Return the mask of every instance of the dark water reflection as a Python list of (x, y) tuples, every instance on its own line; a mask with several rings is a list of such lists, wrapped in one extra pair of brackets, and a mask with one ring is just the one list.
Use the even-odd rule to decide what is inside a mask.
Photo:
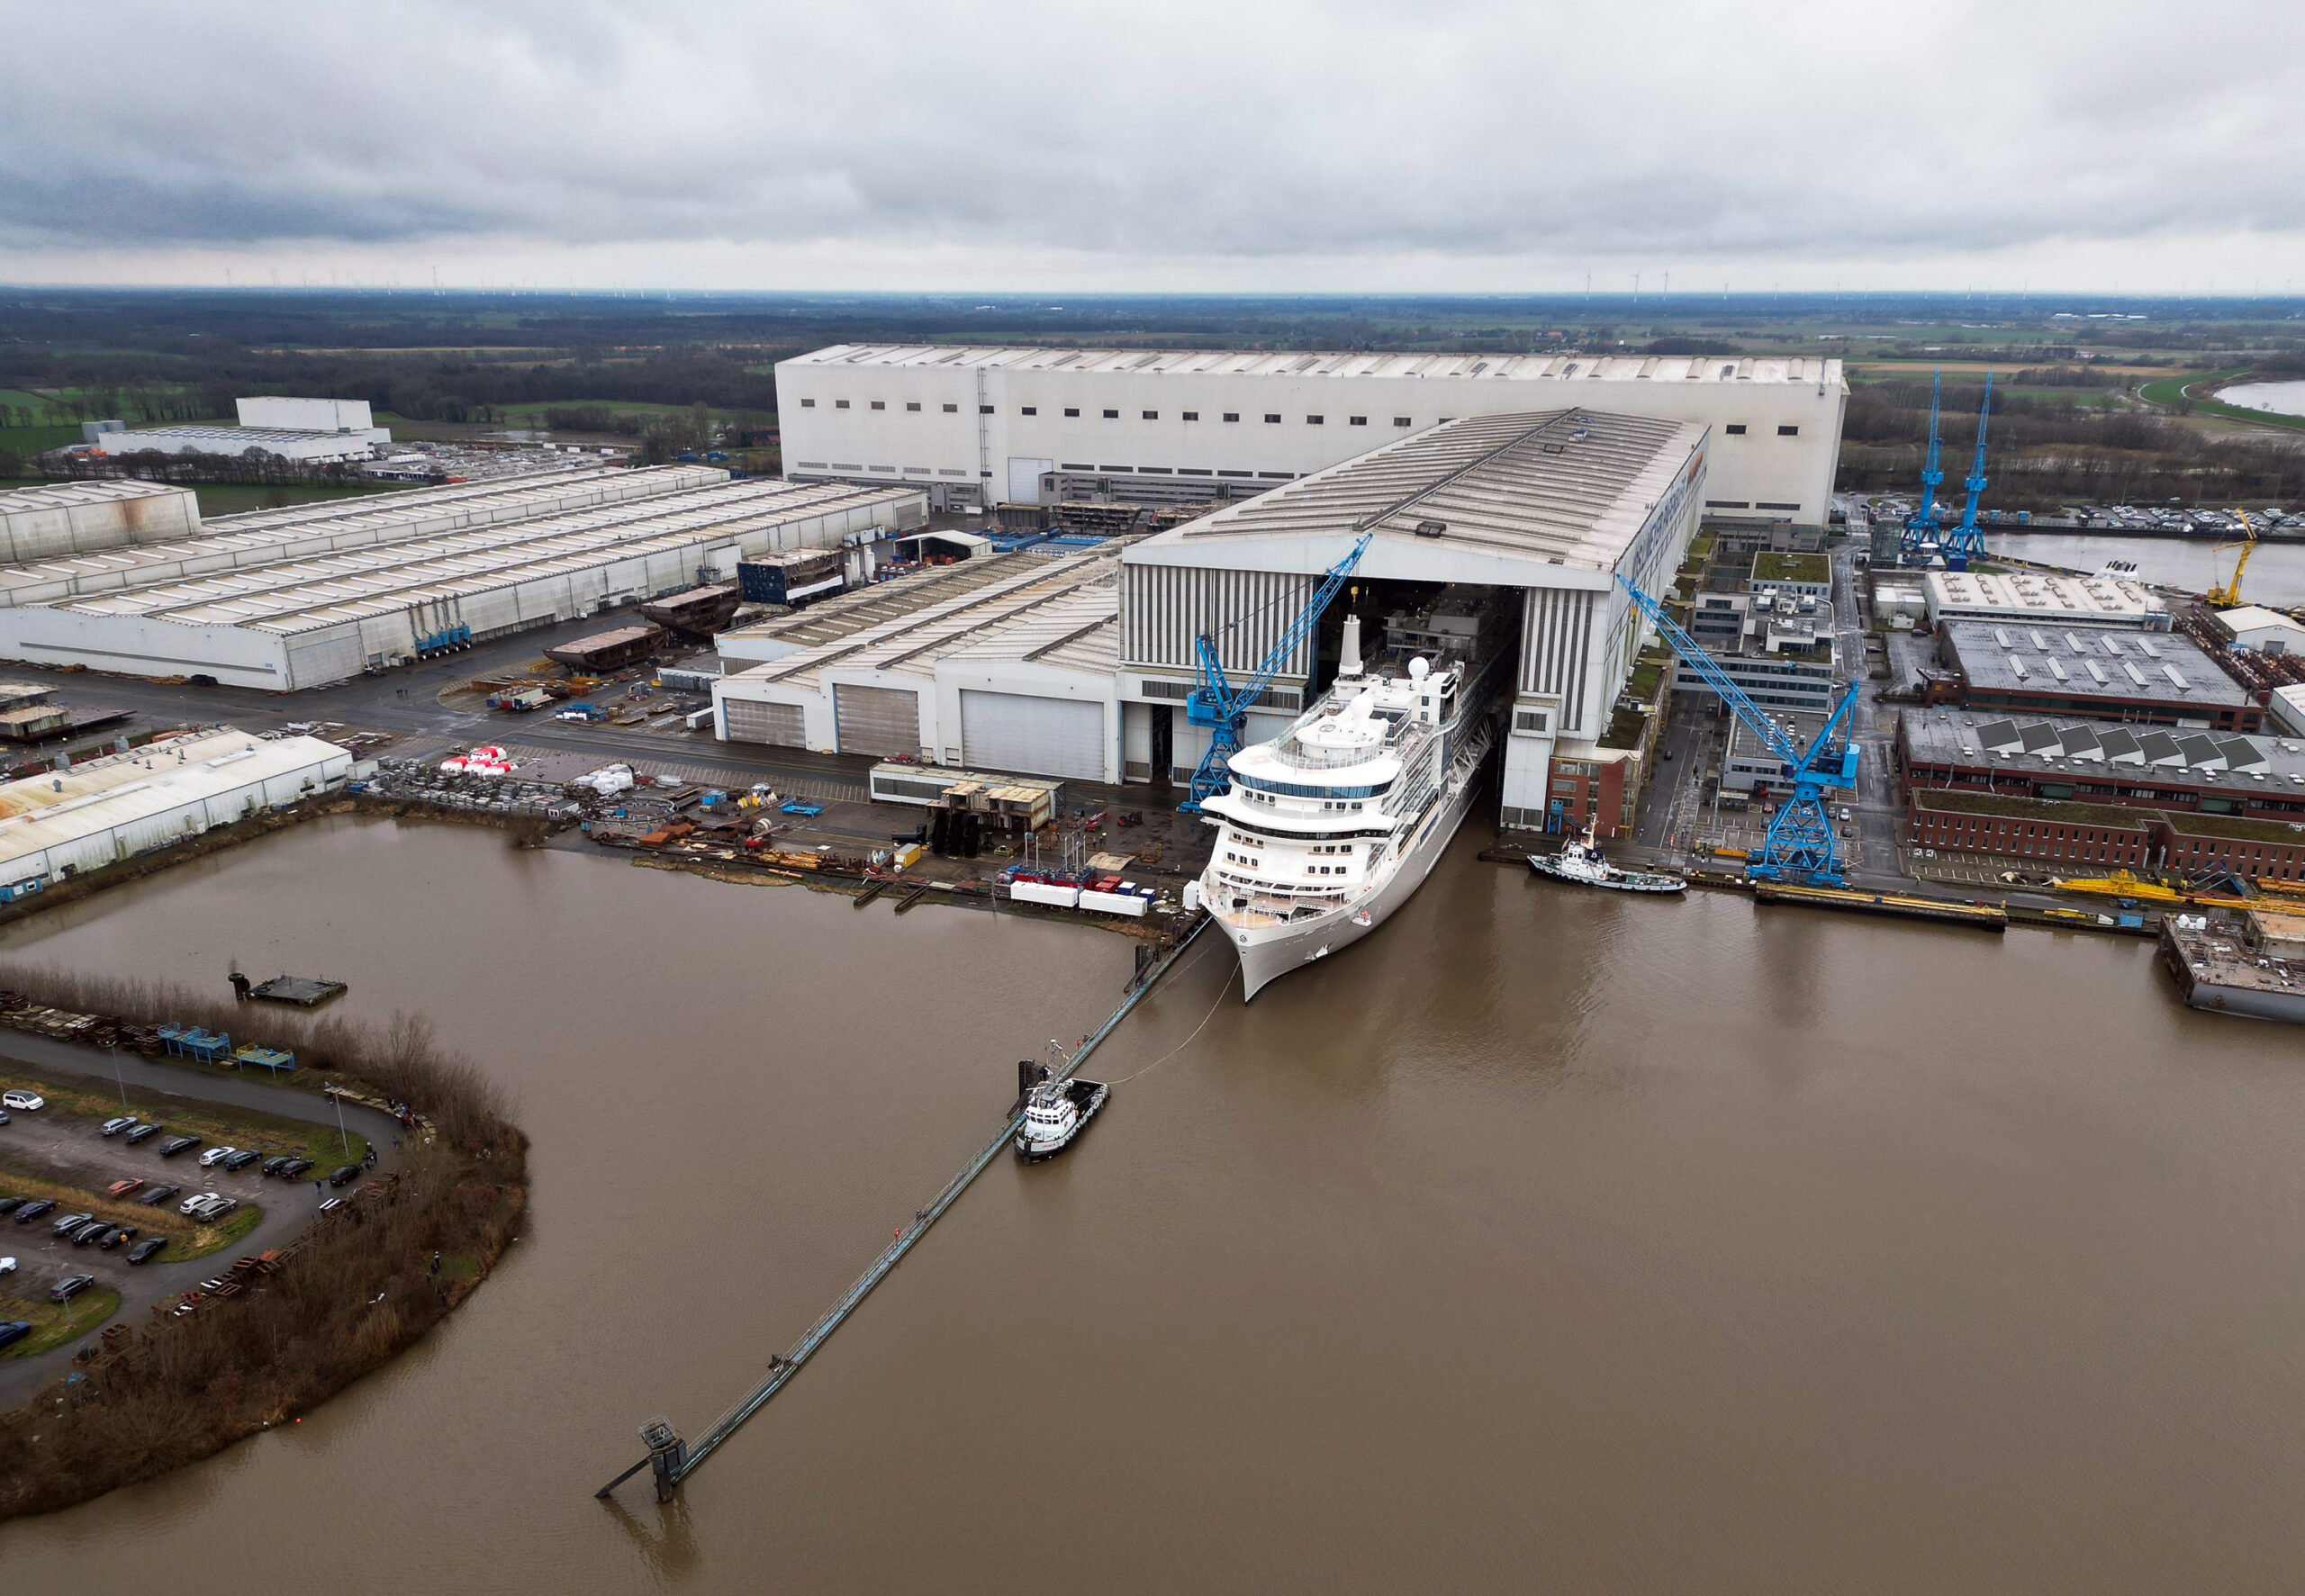
[(755, 1378), (987, 1132), (1023, 1055), (1099, 1017), (1130, 967), (1120, 938), (953, 910), (893, 915), (793, 888), (733, 888), (561, 854), (514, 854), (480, 833), (346, 823), (303, 830), (10, 933), (14, 951), (215, 982), (225, 960), (343, 974), (364, 1013), (421, 1005), (513, 1083), (536, 1143), (537, 1217), (509, 1266), (441, 1335), (311, 1419), (181, 1477), (0, 1533), (0, 1573), (26, 1589), (86, 1588), (92, 1569), (357, 1569), (360, 1582), (431, 1591), (1046, 1589), (2086, 1590), (2291, 1589), (2304, 1576), (2305, 1035), (2179, 1009), (2139, 944), (1842, 922), (1712, 897), (1659, 905), (1577, 895), (1476, 861), (1466, 840), (1383, 934), (1240, 1005), (1220, 948), (1156, 995), (1101, 1059), (1125, 1085), (1073, 1157), (1029, 1170), (999, 1163), (818, 1360), (664, 1510), (637, 1480), (611, 1509), (589, 1492), (637, 1454), (635, 1423), (664, 1411), (693, 1431)]

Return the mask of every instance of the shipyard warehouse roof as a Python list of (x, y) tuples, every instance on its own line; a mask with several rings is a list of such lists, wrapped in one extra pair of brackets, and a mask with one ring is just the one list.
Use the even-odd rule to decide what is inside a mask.
[(1107, 672), (1117, 666), (1117, 563), (1108, 555), (1071, 555), (1054, 559), (1018, 555), (1000, 562), (1008, 568), (995, 580), (963, 591), (918, 595), (923, 600), (866, 627), (837, 636), (726, 679), (728, 682), (795, 682), (813, 685), (823, 668), (886, 671), (932, 678), (938, 660), (961, 655), (1067, 664)]
[(2113, 714), (2122, 701), (2146, 700), (2168, 704), (2174, 713), (2209, 716), (2219, 709), (2242, 709), (2255, 700), (2194, 644), (2181, 636), (2113, 627), (1954, 620), (1943, 625), (1944, 645), (1972, 689), (2002, 695), (2027, 694), (2058, 701), (2104, 700)]
[(0, 881), (13, 883), (101, 865), (242, 817), (249, 807), (275, 807), (330, 785), (348, 774), (353, 760), (344, 749), (310, 736), (257, 737), (226, 726), (163, 739), (129, 753), (81, 762), (70, 770), (0, 784)]
[(865, 344), (836, 346), (787, 360), (785, 365), (981, 368), (1040, 372), (1306, 377), (1475, 378), (1510, 380), (1644, 380), (1661, 383), (1837, 383), (1842, 373), (1839, 360), (1723, 356), (1594, 356), (1574, 354), (1519, 356), (1490, 355), (1204, 351), (1159, 352), (1073, 347)]
[[(1613, 571), (1659, 504), (1692, 478), (1706, 430), (1701, 424), (1565, 409), (1473, 417), (1452, 420), (1148, 539), (1125, 555), (1131, 563), (1168, 563), (1189, 550), (1209, 550), (1210, 555), (1175, 563), (1225, 564), (1222, 547), (1262, 539), (1350, 538), (1369, 530), (1413, 564), (1462, 553), (1603, 573)], [(1379, 557), (1373, 547), (1361, 570), (1371, 576), (1423, 574)]]

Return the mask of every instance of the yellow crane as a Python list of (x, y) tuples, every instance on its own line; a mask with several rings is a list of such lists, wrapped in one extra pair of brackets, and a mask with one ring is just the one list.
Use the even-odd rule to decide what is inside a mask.
[(2242, 540), (2218, 546), (2218, 554), (2238, 550), (2239, 554), (2232, 577), (2228, 582), (2211, 586), (2205, 595), (2206, 600), (2217, 609), (2235, 608), (2242, 602), (2240, 593), (2244, 572), (2257, 541), (2255, 529), (2246, 510), (2237, 510), (2246, 535)]

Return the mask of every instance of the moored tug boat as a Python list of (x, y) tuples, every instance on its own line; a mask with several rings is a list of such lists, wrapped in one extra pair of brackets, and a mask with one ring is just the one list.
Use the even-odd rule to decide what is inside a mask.
[(1656, 894), (1677, 894), (1686, 890), (1686, 879), (1665, 872), (1623, 870), (1612, 864), (1597, 844), (1593, 826), (1589, 823), (1582, 837), (1572, 836), (1556, 856), (1525, 855), (1530, 868), (1536, 873), (1574, 884), (1615, 890)]
[(1018, 1061), (1021, 1118), (1015, 1139), (1016, 1150), (1027, 1163), (1053, 1157), (1071, 1144), (1109, 1098), (1110, 1084), (1077, 1078), (1060, 1079), (1049, 1065), (1027, 1059)]

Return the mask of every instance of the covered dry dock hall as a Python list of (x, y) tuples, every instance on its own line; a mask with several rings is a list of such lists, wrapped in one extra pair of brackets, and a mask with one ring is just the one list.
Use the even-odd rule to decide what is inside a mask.
[(1243, 733), (1250, 741), (1277, 735), (1325, 684), (1348, 605), (1381, 626), (1384, 612), (1451, 585), (1494, 591), (1518, 611), (1501, 807), (1506, 825), (1542, 825), (1559, 761), (1590, 757), (1635, 664), (1647, 625), (1614, 581), (1618, 573), (1656, 593), (1680, 563), (1704, 507), (1709, 433), (1704, 424), (1560, 408), (1452, 420), (1124, 549), (1120, 560), (1119, 691), (1125, 768), (1135, 779), (1189, 772), (1207, 747), (1206, 733), (1189, 725), (1182, 707), (1195, 682), (1195, 638), (1208, 634), (1234, 681), (1253, 673), (1309, 600), (1322, 573), (1344, 558), (1364, 530), (1376, 535), (1347, 591), (1290, 654)]

